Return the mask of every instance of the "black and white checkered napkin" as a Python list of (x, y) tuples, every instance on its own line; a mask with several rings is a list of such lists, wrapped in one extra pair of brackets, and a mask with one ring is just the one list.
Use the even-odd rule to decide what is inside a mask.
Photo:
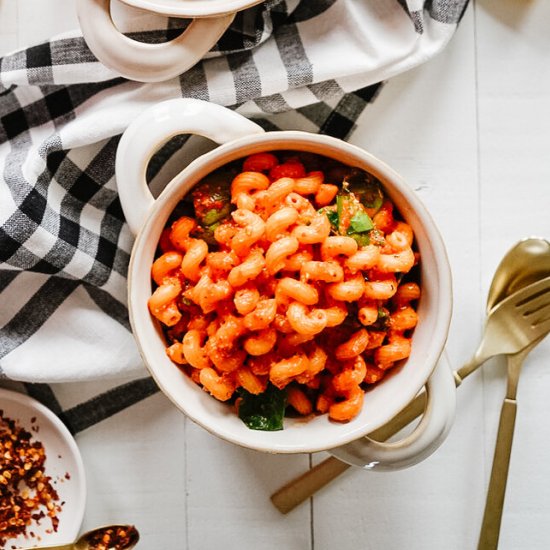
[[(142, 364), (132, 338), (127, 315), (125, 278), (132, 242), (118, 200), (113, 164), (120, 134), (143, 109), (159, 101), (185, 95), (222, 104), (256, 120), (267, 129), (300, 129), (347, 138), (366, 105), (374, 98), (381, 81), (422, 62), (441, 50), (452, 36), (469, 0), (382, 0), (363, 2), (353, 0), (271, 0), (241, 13), (207, 58), (177, 79), (146, 85), (119, 78), (95, 59), (78, 32), (67, 34), (40, 45), (2, 57), (0, 64), (0, 378), (9, 385), (17, 381), (64, 418), (73, 431), (81, 430), (156, 391)], [(153, 186), (165, 184), (184, 153), (186, 137), (174, 139), (158, 153), (148, 169)], [(180, 33), (181, 21), (171, 20), (159, 31), (157, 17), (132, 35), (142, 40), (161, 41)], [(68, 391), (65, 381), (81, 381)]]

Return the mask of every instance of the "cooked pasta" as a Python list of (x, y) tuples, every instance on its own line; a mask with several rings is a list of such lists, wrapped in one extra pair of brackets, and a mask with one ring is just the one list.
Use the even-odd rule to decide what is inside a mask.
[(162, 234), (151, 274), (155, 288), (148, 303), (150, 312), (162, 325), (168, 341), (166, 352), (175, 365), (217, 400), (233, 402), (240, 410), (251, 396), (256, 399), (283, 392), (292, 413), (304, 416), (327, 413), (331, 421), (350, 422), (362, 409), (366, 387), (382, 380), (388, 370), (411, 353), (411, 336), (418, 322), (417, 305), (421, 292), (414, 268), (419, 262), (412, 229), (399, 215), (379, 182), (371, 175), (310, 153), (256, 153), (208, 176), (182, 201)]

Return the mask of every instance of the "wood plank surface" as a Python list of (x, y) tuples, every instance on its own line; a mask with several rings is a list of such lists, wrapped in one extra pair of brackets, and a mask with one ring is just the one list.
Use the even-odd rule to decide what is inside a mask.
[[(111, 522), (136, 522), (143, 537), (139, 548), (181, 550), (237, 549), (336, 550), (458, 550), (476, 548), (505, 378), (503, 361), (492, 360), (466, 382), (459, 391), (456, 422), (449, 437), (440, 450), (422, 464), (405, 471), (379, 474), (350, 470), (303, 505), (283, 517), (268, 500), (272, 492), (328, 455), (270, 456), (242, 449), (221, 441), (189, 422), (160, 393), (80, 434), (77, 438), (87, 467), (89, 491), (84, 529)], [(446, 350), (454, 369), (467, 360), (479, 341), (485, 312), (485, 299), (494, 269), (507, 249), (523, 236), (538, 235), (550, 238), (550, 32), (550, 4), (542, 0), (480, 0), (471, 4), (454, 39), (436, 59), (391, 80), (361, 118), (350, 141), (365, 148), (395, 167), (427, 204), (446, 242), (454, 280), (454, 315)], [(545, 341), (529, 358), (520, 383), (517, 421), (500, 545), (501, 550), (548, 549), (550, 494), (546, 489), (550, 475), (550, 427), (546, 405), (550, 388), (550, 341)], [(36, 43), (59, 32), (78, 27), (73, 0), (0, 0), (0, 54)]]

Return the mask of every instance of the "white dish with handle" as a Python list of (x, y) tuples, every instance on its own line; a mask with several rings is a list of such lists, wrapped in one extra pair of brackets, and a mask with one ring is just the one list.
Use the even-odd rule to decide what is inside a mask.
[[(84, 38), (90, 50), (100, 62), (121, 76), (132, 80), (144, 82), (159, 82), (179, 76), (195, 65), (217, 42), (230, 25), (235, 16), (235, 11), (226, 11), (218, 15), (211, 15), (205, 17), (171, 14), (161, 11), (156, 13), (193, 19), (183, 33), (171, 41), (153, 44), (137, 41), (124, 34), (117, 27), (111, 14), (111, 0), (77, 0), (76, 4), (78, 17)], [(137, 1), (135, 6), (146, 10), (155, 2)]]
[[(429, 214), (414, 192), (394, 170), (362, 149), (331, 137), (295, 131), (267, 132), (251, 121), (223, 107), (194, 99), (177, 99), (163, 102), (147, 110), (130, 125), (120, 141), (116, 162), (116, 176), (121, 203), (130, 229), (137, 235), (129, 267), (129, 307), (134, 336), (146, 364), (160, 388), (179, 409), (210, 432), (228, 441), (257, 450), (275, 453), (302, 453), (333, 449), (339, 458), (367, 468), (394, 469), (410, 466), (429, 456), (445, 438), (454, 418), (455, 402), (455, 385), (448, 363), (440, 360), (444, 347), (451, 317), (452, 301), (450, 269), (442, 239)], [(165, 354), (166, 343), (160, 326), (150, 315), (147, 305), (152, 289), (150, 272), (161, 233), (170, 215), (183, 196), (206, 175), (232, 161), (254, 153), (279, 150), (315, 153), (370, 172), (381, 181), (389, 197), (413, 229), (421, 258), (421, 281), (423, 292), (418, 311), (420, 321), (413, 335), (412, 353), (404, 365), (366, 393), (362, 413), (346, 424), (331, 422), (325, 414), (308, 420), (288, 418), (282, 431), (266, 432), (247, 429), (230, 406), (216, 401), (176, 367)], [(198, 134), (209, 138), (222, 145), (194, 160), (173, 179), (155, 201), (144, 180), (147, 165), (153, 153), (171, 138), (182, 133)], [(387, 422), (412, 400), (426, 384), (428, 394), (428, 403), (423, 419), (414, 431), (402, 440), (391, 443), (374, 442), (365, 436)]]

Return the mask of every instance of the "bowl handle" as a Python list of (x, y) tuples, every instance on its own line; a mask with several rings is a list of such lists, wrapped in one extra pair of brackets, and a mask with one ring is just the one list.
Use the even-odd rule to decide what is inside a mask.
[(143, 82), (156, 82), (166, 80), (180, 75), (196, 64), (214, 45), (229, 26), (235, 17), (235, 13), (217, 17), (193, 20), (182, 34), (172, 41), (156, 44), (142, 43), (131, 39), (118, 31), (112, 19), (110, 11), (110, 0), (77, 0), (77, 13), (84, 38), (89, 48), (99, 61), (125, 78)]
[(244, 136), (263, 133), (264, 131), (260, 126), (237, 113), (219, 105), (196, 99), (186, 98), (178, 98), (158, 103), (147, 109), (130, 124), (122, 136), (117, 151), (115, 169), (118, 190), (122, 208), (131, 231), (134, 235), (138, 233), (146, 218), (148, 212), (155, 200), (147, 185), (146, 176), (147, 165), (154, 153), (172, 137), (182, 134), (197, 134), (222, 144)]
[(387, 443), (380, 442), (364, 437), (343, 446), (328, 451), (339, 459), (349, 464), (374, 471), (395, 470), (406, 468), (417, 464), (433, 453), (443, 441), (450, 430), (454, 417), (456, 402), (455, 382), (447, 361), (440, 360), (427, 382), (427, 404), (421, 421), (412, 433), (403, 439), (395, 442)]

